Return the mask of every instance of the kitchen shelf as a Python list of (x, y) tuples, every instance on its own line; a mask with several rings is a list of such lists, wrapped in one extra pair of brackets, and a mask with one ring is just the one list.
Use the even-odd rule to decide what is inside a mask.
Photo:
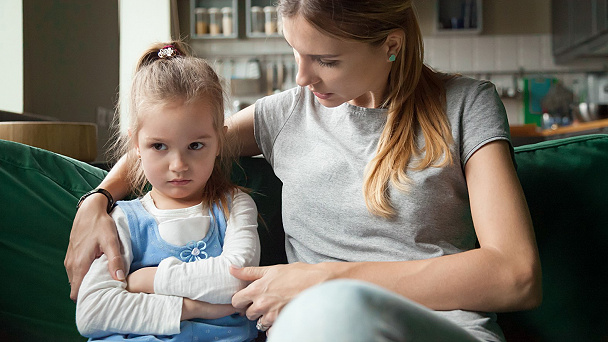
[[(238, 0), (190, 0), (190, 35), (191, 39), (237, 39), (239, 31), (239, 21)], [(210, 22), (209, 14), (206, 15), (206, 20), (207, 24), (206, 33), (197, 32), (197, 8), (202, 8), (206, 10), (213, 8), (217, 9), (219, 13), (218, 15), (219, 21), (215, 22), (217, 26), (214, 31)], [(223, 16), (222, 9), (225, 8), (232, 8), (232, 16), (231, 34), (224, 34), (222, 29), (223, 23)], [(216, 34), (211, 34), (212, 31), (219, 32)]]
[(252, 7), (258, 7), (262, 9), (259, 19), (263, 23), (265, 23), (265, 19), (266, 13), (262, 10), (266, 7), (274, 7), (275, 3), (273, 0), (246, 0), (245, 5), (246, 29), (246, 36), (249, 38), (266, 38), (273, 37), (278, 38), (282, 37), (280, 25), (282, 24), (278, 20), (278, 15), (276, 16), (277, 20), (276, 25), (276, 32), (271, 34), (265, 33), (265, 26), (261, 24), (258, 30), (254, 30), (253, 25), (254, 21), (253, 18)]

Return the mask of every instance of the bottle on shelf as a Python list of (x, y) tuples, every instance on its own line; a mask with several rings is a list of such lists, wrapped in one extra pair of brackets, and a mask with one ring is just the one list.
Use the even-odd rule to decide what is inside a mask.
[(265, 31), (264, 14), (261, 6), (252, 6), (250, 10), (251, 16), (251, 28), (250, 26), (251, 33), (260, 34), (264, 32)]
[(208, 12), (206, 8), (196, 8), (195, 10), (196, 26), (196, 33), (197, 35), (201, 35), (208, 34), (209, 32), (209, 21), (208, 16), (209, 18)]
[(272, 35), (277, 33), (277, 19), (278, 21), (276, 7), (270, 6), (266, 6), (263, 10), (265, 14), (265, 31), (266, 35)]
[(233, 34), (233, 12), (232, 7), (224, 7), (221, 9), (222, 15), (222, 31), (224, 36), (229, 36)]
[(208, 9), (209, 19), (209, 34), (213, 36), (221, 35), (222, 31), (222, 21), (221, 14), (219, 8), (213, 7), (212, 7)]

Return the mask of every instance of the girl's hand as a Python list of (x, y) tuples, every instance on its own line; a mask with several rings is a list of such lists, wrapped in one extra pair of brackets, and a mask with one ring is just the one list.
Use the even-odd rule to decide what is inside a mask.
[(203, 319), (215, 319), (227, 316), (239, 312), (232, 305), (228, 304), (212, 304), (205, 302), (184, 298), (183, 300), (182, 313), (181, 320), (186, 320), (198, 318)]
[(108, 257), (108, 268), (113, 278), (121, 281), (125, 279), (124, 264), (120, 252), (120, 244), (114, 221), (107, 212), (107, 199), (101, 194), (95, 194), (88, 197), (77, 212), (73, 223), (68, 247), (64, 262), (71, 288), (70, 298), (75, 302), (83, 279), (95, 259), (104, 254)]
[(234, 295), (232, 301), (233, 306), (238, 309), (246, 309), (246, 315), (251, 321), (260, 318), (260, 322), (265, 326), (272, 326), (283, 307), (300, 292), (310, 287), (330, 279), (332, 276), (326, 264), (316, 264), (294, 263), (285, 265), (277, 265), (265, 267), (249, 267), (241, 268), (231, 267), (230, 273), (237, 278), (246, 281), (251, 281), (252, 283)]
[(154, 293), (154, 278), (158, 267), (145, 267), (131, 273), (127, 278), (127, 286), (126, 290), (133, 293), (147, 293), (151, 294)]

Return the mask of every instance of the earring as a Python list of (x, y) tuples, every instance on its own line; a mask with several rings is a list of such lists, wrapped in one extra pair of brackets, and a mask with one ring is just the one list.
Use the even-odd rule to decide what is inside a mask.
[(391, 54), (391, 57), (390, 55), (389, 60), (390, 62), (394, 62), (396, 60), (396, 56), (395, 54)]

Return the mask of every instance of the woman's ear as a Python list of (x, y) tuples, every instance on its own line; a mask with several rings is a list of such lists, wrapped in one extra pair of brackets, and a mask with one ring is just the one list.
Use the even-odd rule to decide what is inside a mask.
[(398, 29), (391, 32), (387, 37), (384, 44), (385, 51), (387, 55), (387, 59), (391, 58), (391, 54), (392, 55), (398, 56), (401, 51), (405, 39), (405, 35), (403, 30)]

